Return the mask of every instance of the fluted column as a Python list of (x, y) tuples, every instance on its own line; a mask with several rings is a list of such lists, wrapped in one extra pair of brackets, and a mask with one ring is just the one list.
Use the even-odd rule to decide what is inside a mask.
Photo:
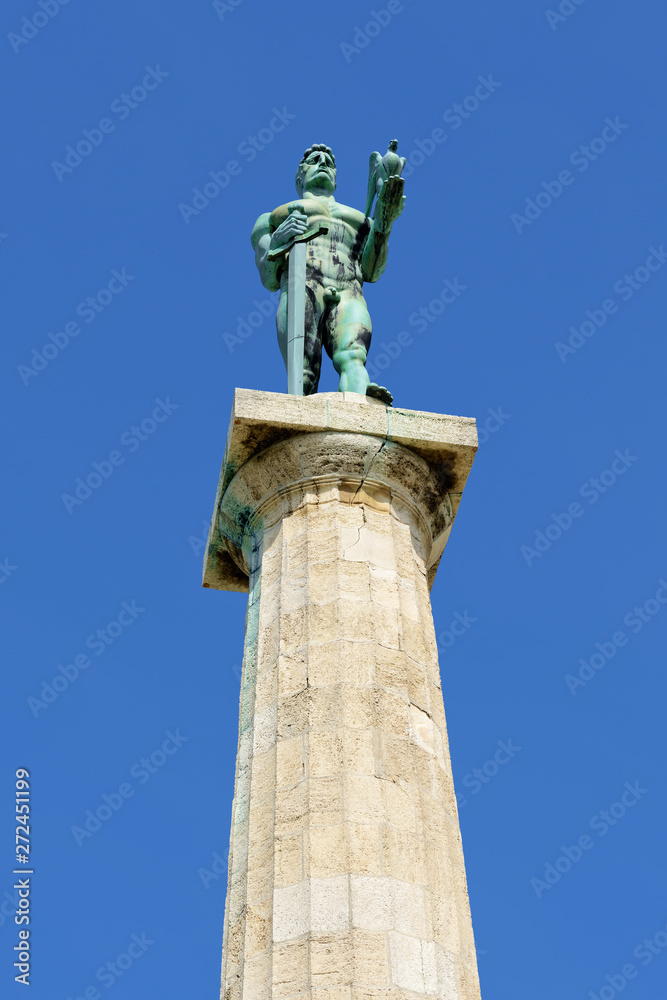
[(476, 443), (473, 421), (396, 411), (353, 394), (301, 398), (238, 391), (207, 556), (205, 584), (249, 591), (223, 955), (222, 996), (228, 1000), (267, 1000), (305, 996), (318, 1000), (427, 997), (442, 1000), (474, 1000), (480, 995), (428, 585), (447, 539)]

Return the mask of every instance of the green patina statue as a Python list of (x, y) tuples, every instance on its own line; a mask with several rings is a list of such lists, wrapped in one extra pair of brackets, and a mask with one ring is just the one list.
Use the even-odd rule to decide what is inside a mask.
[(363, 282), (376, 282), (385, 270), (391, 227), (404, 208), (403, 181), (400, 174), (406, 161), (396, 154), (397, 141), (393, 139), (385, 156), (371, 154), (366, 210), (368, 214), (376, 197), (373, 217), (335, 201), (336, 177), (335, 158), (330, 148), (319, 143), (306, 150), (296, 173), (296, 189), (300, 197), (258, 217), (251, 238), (262, 283), (269, 291), (281, 291), (276, 320), (279, 344), (288, 372), (288, 392), (305, 395), (317, 392), (323, 345), (340, 377), (339, 390), (371, 395), (390, 405), (393, 398), (387, 389), (371, 382), (365, 367), (372, 326), (362, 289)]

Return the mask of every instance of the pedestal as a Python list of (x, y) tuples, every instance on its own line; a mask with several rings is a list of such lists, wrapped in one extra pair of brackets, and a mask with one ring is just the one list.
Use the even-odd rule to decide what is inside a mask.
[(205, 562), (204, 587), (249, 591), (223, 952), (222, 997), (226, 1000), (348, 1000), (430, 998), (441, 1000), (479, 1000), (478, 976), (429, 593), (429, 589), (452, 526), (477, 443), (474, 419), (392, 409), (356, 393), (322, 393), (307, 398), (237, 389)]

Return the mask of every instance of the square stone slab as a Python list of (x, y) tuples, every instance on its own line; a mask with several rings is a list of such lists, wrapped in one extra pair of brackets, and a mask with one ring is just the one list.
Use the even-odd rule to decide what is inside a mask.
[[(455, 515), (478, 445), (476, 421), (472, 418), (389, 407), (380, 401), (357, 393), (326, 392), (304, 397), (287, 394), (236, 388), (225, 453), (204, 560), (203, 586), (216, 589), (248, 592), (248, 580), (232, 559), (217, 526), (220, 504), (226, 488), (240, 467), (253, 456), (278, 442), (299, 434), (329, 431), (366, 434), (403, 445), (427, 461), (442, 478), (443, 491), (448, 491)], [(429, 575), (431, 584), (435, 575), (436, 563)]]

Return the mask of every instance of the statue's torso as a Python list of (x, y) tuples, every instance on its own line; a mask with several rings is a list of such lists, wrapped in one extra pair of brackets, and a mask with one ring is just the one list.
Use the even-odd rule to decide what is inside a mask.
[(328, 231), (307, 243), (307, 264), (310, 279), (342, 288), (352, 283), (361, 283), (363, 279), (359, 260), (369, 229), (369, 225), (362, 212), (336, 202), (332, 199), (313, 198), (296, 199), (277, 208), (271, 213), (269, 227), (271, 234), (297, 206), (307, 215), (309, 229), (326, 226)]

